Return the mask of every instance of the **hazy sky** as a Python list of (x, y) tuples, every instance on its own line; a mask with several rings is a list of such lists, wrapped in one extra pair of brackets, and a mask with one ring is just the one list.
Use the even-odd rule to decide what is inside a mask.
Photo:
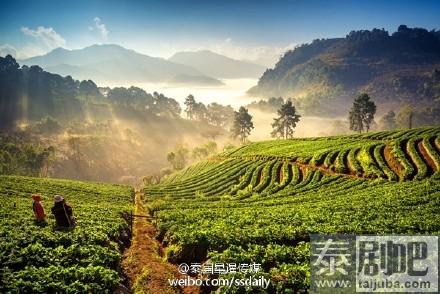
[(187, 50), (210, 49), (236, 58), (255, 60), (267, 63), (288, 48), (318, 38), (343, 37), (351, 30), (361, 29), (384, 28), (392, 32), (401, 24), (440, 30), (440, 1), (381, 1), (377, 0), (361, 1), (257, 1), (232, 0), (198, 1), (185, 0), (177, 1), (128, 1), (36, 1), (15, 1), (1, 1), (0, 18), (0, 55), (11, 52), (22, 58), (45, 53), (59, 46), (72, 49), (85, 47), (97, 43), (115, 43), (153, 56), (168, 57), (178, 51)]

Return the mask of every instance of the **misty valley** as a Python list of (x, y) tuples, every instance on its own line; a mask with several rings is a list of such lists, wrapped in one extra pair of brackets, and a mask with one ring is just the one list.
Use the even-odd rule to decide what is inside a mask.
[[(133, 59), (150, 65), (152, 58), (115, 45), (99, 45), (72, 51), (57, 49), (46, 55), (25, 60), (23, 67), (10, 56), (2, 58), (2, 112), (1, 125), (3, 130), (16, 130), (2, 138), (3, 173), (26, 174), (111, 182), (134, 183), (144, 176), (167, 174), (173, 169), (166, 155), (175, 150), (185, 153), (182, 167), (201, 158), (199, 150), (205, 144), (215, 144), (217, 148), (203, 151), (204, 156), (238, 145), (230, 135), (235, 109), (244, 106), (248, 108), (256, 128), (250, 132), (249, 140), (270, 140), (271, 124), (277, 111), (285, 101), (290, 100), (302, 117), (295, 130), (295, 136), (306, 137), (346, 134), (350, 132), (347, 117), (350, 103), (358, 93), (368, 92), (377, 105), (377, 114), (383, 118), (372, 121), (372, 131), (408, 127), (408, 117), (411, 113), (413, 127), (438, 124), (440, 111), (438, 107), (440, 74), (435, 62), (440, 56), (431, 54), (439, 43), (438, 32), (402, 27), (390, 36), (382, 30), (352, 32), (344, 39), (328, 39), (306, 44), (286, 53), (275, 66), (261, 77), (257, 87), (267, 89), (269, 95), (284, 95), (268, 99), (249, 96), (258, 88), (250, 88), (256, 75), (262, 72), (261, 68), (206, 51), (176, 54), (168, 61), (152, 59), (156, 62), (180, 62), (188, 67), (195, 66), (194, 70), (219, 79), (228, 78), (223, 85), (174, 85), (152, 80), (157, 79), (139, 72), (135, 81), (124, 73), (131, 70)], [(267, 76), (274, 71), (286, 71), (285, 62), (295, 70), (301, 65), (308, 71), (297, 73), (302, 79), (291, 77), (292, 81), (307, 83), (301, 89), (311, 89), (306, 93), (300, 94), (295, 90), (272, 91), (266, 84)], [(89, 79), (81, 81), (47, 72), (34, 62), (50, 70), (59, 64), (70, 64), (84, 68), (82, 77), (94, 77), (106, 84), (112, 84), (112, 79), (91, 69), (91, 63), (100, 68), (100, 72), (111, 72), (123, 87), (102, 86)], [(384, 61), (374, 77), (371, 69), (368, 78), (362, 75), (353, 82), (347, 75), (357, 76), (357, 63), (361, 61), (371, 67), (380, 60)], [(360, 80), (380, 80), (385, 71), (390, 80), (390, 85), (360, 85)], [(338, 64), (328, 63), (330, 56), (341, 56), (349, 66), (343, 72)], [(194, 98), (196, 111), (193, 116), (185, 104), (187, 97), (193, 97), (194, 93), (201, 95)], [(389, 38), (387, 49), (364, 51)], [(312, 65), (319, 61), (328, 64), (319, 68), (327, 74), (311, 71)], [(417, 56), (417, 69), (407, 58), (405, 54)], [(425, 47), (411, 48), (414, 37)], [(20, 154), (8, 151), (9, 144), (15, 144)], [(41, 158), (32, 164), (28, 158), (35, 154)], [(128, 86), (124, 78), (131, 80), (140, 87)], [(334, 43), (341, 43), (350, 51), (343, 51)], [(166, 93), (172, 97), (156, 92), (155, 87)], [(387, 54), (394, 54), (394, 60), (389, 60)], [(76, 71), (67, 71), (74, 76)], [(124, 64), (124, 71), (119, 67)], [(145, 91), (142, 86), (152, 91)], [(141, 77), (145, 82), (139, 83)]]

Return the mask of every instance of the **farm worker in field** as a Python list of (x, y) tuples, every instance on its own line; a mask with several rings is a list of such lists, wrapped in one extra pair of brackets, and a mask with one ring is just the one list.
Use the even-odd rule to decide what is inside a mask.
[(41, 202), (41, 196), (38, 194), (33, 194), (32, 196), (33, 202), (33, 206), (32, 204), (34, 214), (37, 222), (44, 222), (46, 217), (45, 211), (43, 206)]
[(54, 200), (54, 205), (52, 209), (52, 213), (55, 217), (57, 226), (60, 227), (66, 227), (64, 228), (74, 227), (76, 224), (73, 214), (72, 208), (67, 204), (64, 198), (60, 195), (55, 195)]

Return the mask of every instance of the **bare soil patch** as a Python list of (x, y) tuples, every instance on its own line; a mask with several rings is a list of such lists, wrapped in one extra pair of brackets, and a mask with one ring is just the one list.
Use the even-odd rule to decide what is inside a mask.
[(391, 152), (389, 145), (385, 145), (384, 152), (384, 158), (387, 164), (394, 173), (395, 173), (400, 179), (404, 171), (404, 167), (403, 166), (394, 156)]

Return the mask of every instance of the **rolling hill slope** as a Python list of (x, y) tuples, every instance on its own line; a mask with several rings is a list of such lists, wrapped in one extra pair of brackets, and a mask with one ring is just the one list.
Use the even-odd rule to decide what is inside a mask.
[[(417, 129), (390, 131), (360, 135), (258, 142), (219, 155), (191, 166), (180, 172), (172, 175), (159, 184), (145, 187), (145, 201), (152, 215), (157, 216), (158, 238), (167, 246), (167, 258), (173, 262), (230, 262), (261, 263), (264, 276), (271, 278), (270, 293), (285, 293), (290, 290), (296, 292), (310, 288), (309, 264), (310, 252), (309, 235), (314, 233), (333, 234), (438, 234), (440, 230), (440, 128), (421, 128)], [(257, 293), (262, 289), (254, 288)]]

